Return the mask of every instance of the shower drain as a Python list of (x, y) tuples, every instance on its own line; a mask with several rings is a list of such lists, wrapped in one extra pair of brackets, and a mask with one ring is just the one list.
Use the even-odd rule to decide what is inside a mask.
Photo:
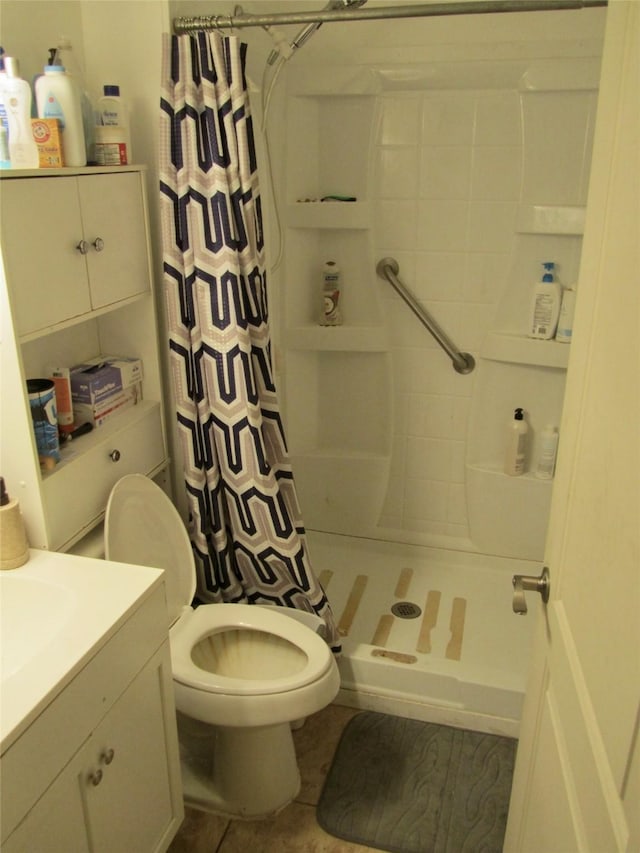
[(405, 619), (411, 619), (419, 617), (421, 615), (422, 611), (420, 607), (412, 602), (402, 601), (403, 602), (398, 602), (391, 607), (391, 612), (397, 617)]

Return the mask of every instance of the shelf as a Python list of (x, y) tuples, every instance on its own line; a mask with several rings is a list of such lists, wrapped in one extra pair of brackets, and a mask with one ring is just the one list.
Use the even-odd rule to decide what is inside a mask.
[(512, 476), (505, 474), (501, 466), (495, 463), (484, 461), (467, 463), (466, 467), (474, 472), (478, 475), (501, 480), (507, 483), (511, 482), (531, 485), (532, 483), (539, 484), (540, 488), (549, 488), (553, 482), (553, 478), (549, 479), (538, 478), (532, 471), (528, 471), (520, 475)]
[(520, 205), (518, 210), (517, 229), (519, 233), (568, 235), (583, 235), (584, 228), (586, 208), (582, 206), (535, 205)]
[(296, 202), (287, 206), (287, 223), (290, 228), (350, 229), (368, 229), (371, 225), (371, 206), (369, 202)]
[(490, 360), (502, 362), (552, 368), (566, 370), (568, 364), (570, 344), (551, 340), (540, 340), (513, 333), (493, 331), (488, 333), (480, 353), (480, 357)]
[(339, 326), (322, 326), (309, 324), (288, 329), (286, 335), (286, 344), (288, 349), (310, 351), (376, 352), (387, 352), (389, 348), (386, 328), (378, 325), (364, 326), (345, 325)]

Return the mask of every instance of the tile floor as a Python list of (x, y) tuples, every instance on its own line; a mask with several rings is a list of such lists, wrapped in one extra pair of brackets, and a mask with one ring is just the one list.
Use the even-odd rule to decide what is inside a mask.
[(344, 727), (359, 710), (333, 704), (308, 719), (303, 727), (293, 734), (301, 775), (301, 789), (295, 801), (273, 818), (256, 821), (229, 820), (223, 817), (186, 808), (185, 822), (169, 848), (169, 853), (273, 853), (363, 853), (374, 849), (332, 837), (321, 829), (316, 821), (315, 810), (325, 778)]

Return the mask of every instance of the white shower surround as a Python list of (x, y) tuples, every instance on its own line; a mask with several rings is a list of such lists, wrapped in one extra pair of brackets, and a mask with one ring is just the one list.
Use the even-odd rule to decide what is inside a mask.
[[(293, 459), (306, 525), (311, 529), (536, 560), (542, 557), (551, 486), (525, 477), (515, 490), (499, 471), (504, 424), (516, 405), (525, 406), (532, 429), (531, 457), (535, 457), (538, 434), (547, 423), (559, 423), (568, 347), (551, 342), (533, 369), (520, 354), (496, 357), (496, 348), (510, 335), (519, 347), (525, 337), (530, 292), (543, 260), (556, 260), (565, 286), (577, 281), (599, 73), (599, 53), (592, 42), (562, 43), (566, 56), (558, 59), (558, 48), (520, 42), (511, 44), (473, 44), (466, 53), (458, 46), (437, 61), (417, 61), (416, 50), (374, 49), (375, 59), (322, 69), (312, 65), (289, 69), (288, 105), (286, 274), (284, 286), (285, 410)], [(476, 373), (462, 377), (389, 285), (375, 278), (375, 262), (386, 255), (397, 258), (401, 278), (458, 344), (480, 362)], [(343, 267), (344, 342), (317, 338), (327, 331), (314, 328), (320, 262), (331, 257)], [(318, 197), (331, 192), (358, 195), (353, 208), (302, 204), (297, 199)], [(477, 534), (486, 519), (474, 509), (488, 510), (487, 518), (505, 518), (504, 536)], [(360, 388), (348, 383), (355, 370), (365, 377)], [(467, 508), (480, 492), (485, 506)], [(475, 399), (479, 384), (485, 401)]]

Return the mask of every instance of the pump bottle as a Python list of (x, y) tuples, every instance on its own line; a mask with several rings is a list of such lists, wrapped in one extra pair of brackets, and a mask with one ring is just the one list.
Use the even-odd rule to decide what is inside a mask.
[(508, 423), (506, 433), (504, 465), (504, 473), (510, 476), (517, 476), (523, 474), (525, 470), (526, 457), (528, 434), (529, 429), (527, 423), (524, 419), (524, 413), (522, 408), (515, 408), (513, 419)]
[(5, 57), (4, 62), (6, 76), (3, 82), (3, 96), (8, 124), (9, 142), (9, 154), (12, 168), (39, 168), (39, 155), (37, 146), (33, 138), (31, 127), (31, 111), (32, 101), (31, 88), (28, 82), (20, 77), (19, 60), (13, 57)]

